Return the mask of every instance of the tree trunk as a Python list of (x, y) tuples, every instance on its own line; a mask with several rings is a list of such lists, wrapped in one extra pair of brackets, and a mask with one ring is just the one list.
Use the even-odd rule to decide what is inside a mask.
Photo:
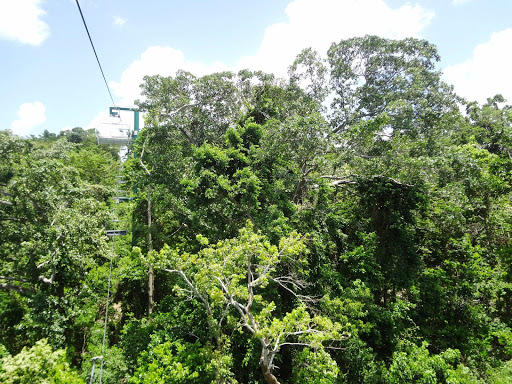
[[(154, 273), (153, 266), (150, 264), (148, 274), (148, 312), (150, 315), (153, 311), (154, 301)], [(147, 206), (148, 228), (148, 253), (153, 250), (152, 244), (151, 227), (151, 200), (150, 196), (151, 188), (152, 187), (148, 186), (147, 197)]]
[(263, 349), (261, 355), (259, 364), (262, 370), (263, 375), (265, 380), (268, 384), (280, 384), (276, 377), (272, 374), (271, 369), (269, 366), (268, 361), (268, 350)]

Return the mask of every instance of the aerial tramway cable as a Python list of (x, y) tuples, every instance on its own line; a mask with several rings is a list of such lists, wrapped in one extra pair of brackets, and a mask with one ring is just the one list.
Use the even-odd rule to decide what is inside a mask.
[[(111, 281), (112, 270), (113, 262), (115, 251), (115, 234), (112, 238), (112, 251), (110, 259), (109, 272), (107, 294), (105, 312), (104, 327), (103, 332), (101, 360), (99, 382), (102, 384), (104, 357), (105, 342), (107, 326), (108, 318), (108, 312), (110, 295)], [(116, 205), (114, 219), (113, 221), (114, 225), (114, 231), (116, 230), (117, 214), (118, 213), (117, 208), (120, 200), (116, 200)], [(91, 380), (93, 379), (93, 375), (91, 375)]]
[(82, 19), (85, 28), (91, 45), (94, 52), (95, 56), (106, 86), (112, 102), (114, 106), (116, 106), (109, 87), (105, 76), (99, 59), (97, 54), (91, 37), (84, 17), (80, 6), (78, 0), (75, 0)]
[[(109, 269), (107, 295), (106, 300), (103, 333), (101, 355), (92, 358), (92, 363), (90, 379), (90, 384), (92, 384), (94, 380), (94, 373), (96, 361), (101, 360), (100, 368), (99, 383), (102, 384), (104, 360), (106, 339), (106, 335), (108, 319), (108, 314), (110, 295), (112, 271), (115, 252), (115, 236), (126, 235), (126, 231), (121, 231), (116, 229), (117, 215), (117, 206), (122, 200), (118, 198), (115, 199), (116, 203), (114, 222), (114, 229), (106, 232), (107, 236), (112, 237), (112, 252), (111, 252)], [(78, 0), (75, 0), (91, 45), (104, 81), (114, 107), (117, 108), (113, 98), (100, 62), (91, 37)], [(123, 129), (119, 128), (120, 134), (125, 138), (125, 133)]]

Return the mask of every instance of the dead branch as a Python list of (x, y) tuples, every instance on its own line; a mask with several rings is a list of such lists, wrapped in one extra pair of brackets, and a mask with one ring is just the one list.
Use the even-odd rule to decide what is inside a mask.
[[(196, 105), (197, 104), (189, 103), (191, 104), (186, 104), (182, 106), (175, 110), (168, 113), (161, 113), (163, 112), (158, 113), (159, 120), (160, 119), (170, 119), (171, 117), (187, 107), (192, 107)], [(184, 128), (180, 126), (177, 127), (180, 131), (187, 139), (191, 144), (194, 144), (194, 140), (191, 134)]]
[(0, 283), (0, 289), (15, 291), (21, 294), (25, 294), (34, 293), (34, 290), (29, 288), (24, 287), (7, 283)]
[(185, 226), (185, 227), (188, 226), (184, 223), (182, 223), (179, 228), (169, 235), (168, 234), (167, 238), (171, 238), (173, 236), (178, 232)]
[(171, 273), (175, 273), (179, 274), (190, 288), (194, 295), (202, 301), (206, 308), (209, 316), (211, 316), (212, 315), (210, 306), (206, 298), (202, 295), (200, 293), (192, 282), (188, 279), (186, 275), (183, 271), (175, 269), (170, 269), (160, 268), (164, 271)]
[(146, 144), (149, 137), (149, 135), (146, 135), (146, 137), (144, 141), (140, 157), (139, 156), (139, 161), (141, 165), (147, 174), (149, 176), (150, 176), (150, 172), (145, 165), (142, 160), (144, 153)]
[(15, 281), (25, 282), (29, 282), (30, 281), (24, 278), (20, 278), (8, 276), (0, 276), (0, 280)]

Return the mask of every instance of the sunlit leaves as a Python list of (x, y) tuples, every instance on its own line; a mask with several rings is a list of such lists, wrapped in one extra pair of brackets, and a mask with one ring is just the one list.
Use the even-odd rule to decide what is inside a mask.
[(65, 350), (59, 350), (53, 351), (49, 345), (47, 340), (43, 339), (35, 343), (35, 345), (29, 349), (25, 348), (18, 354), (14, 356), (7, 356), (2, 358), (0, 364), (0, 382), (7, 384), (27, 384), (31, 383), (52, 384), (83, 384), (84, 382), (77, 373), (70, 368), (65, 356)]

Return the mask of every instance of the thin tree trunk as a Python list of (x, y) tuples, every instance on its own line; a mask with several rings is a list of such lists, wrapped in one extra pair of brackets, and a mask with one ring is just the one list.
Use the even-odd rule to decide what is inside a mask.
[[(148, 274), (148, 312), (150, 315), (153, 311), (154, 301), (154, 273), (153, 266), (150, 264)], [(150, 196), (151, 188), (148, 184), (147, 198), (147, 202), (148, 232), (148, 253), (153, 250), (152, 244), (151, 225), (151, 200)]]
[(272, 374), (271, 370), (272, 360), (271, 358), (269, 349), (265, 346), (263, 346), (260, 358), (259, 364), (261, 368), (265, 381), (269, 384), (280, 384), (276, 377)]
[(260, 360), (260, 365), (265, 381), (269, 384), (280, 384), (276, 377), (272, 374), (269, 368), (269, 366), (264, 363), (264, 359), (263, 354)]

